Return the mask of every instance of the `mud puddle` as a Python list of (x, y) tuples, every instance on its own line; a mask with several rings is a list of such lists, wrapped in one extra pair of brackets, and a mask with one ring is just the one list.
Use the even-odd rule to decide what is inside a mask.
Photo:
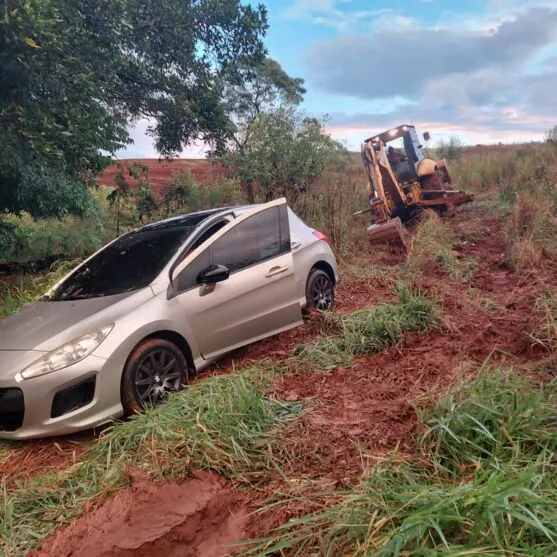
[(244, 534), (245, 510), (238, 494), (221, 478), (215, 474), (198, 472), (195, 477), (182, 483), (155, 483), (147, 478), (132, 473), (133, 487), (120, 491), (95, 510), (85, 514), (69, 526), (54, 533), (32, 557), (149, 557), (154, 556), (177, 557), (225, 557), (231, 553), (231, 545), (242, 539)]

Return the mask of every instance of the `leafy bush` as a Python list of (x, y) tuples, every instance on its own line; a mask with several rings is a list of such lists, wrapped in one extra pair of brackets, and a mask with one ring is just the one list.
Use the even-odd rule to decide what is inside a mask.
[(460, 158), (464, 151), (464, 144), (462, 140), (456, 136), (450, 136), (447, 140), (443, 139), (439, 141), (435, 149), (437, 158), (446, 160), (449, 162), (453, 162)]
[(165, 216), (185, 213), (237, 204), (241, 196), (239, 185), (236, 180), (223, 177), (215, 177), (196, 185), (190, 170), (187, 169), (181, 172), (174, 173), (169, 183), (162, 189), (162, 210)]

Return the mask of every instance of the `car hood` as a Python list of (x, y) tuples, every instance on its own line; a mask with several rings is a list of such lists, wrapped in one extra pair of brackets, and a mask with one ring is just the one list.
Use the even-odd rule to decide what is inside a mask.
[(0, 320), (0, 351), (9, 350), (25, 350), (50, 351), (71, 340), (114, 322), (115, 319), (153, 297), (153, 293), (149, 287), (139, 291), (111, 296), (71, 301), (37, 302), (23, 308), (19, 313)]

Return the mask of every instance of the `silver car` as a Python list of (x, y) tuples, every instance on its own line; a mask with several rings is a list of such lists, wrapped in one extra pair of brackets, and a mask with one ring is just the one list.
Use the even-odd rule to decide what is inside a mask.
[(336, 259), (324, 236), (303, 223), (281, 199), (270, 203), (199, 212), (151, 224), (115, 239), (71, 271), (37, 302), (24, 308), (20, 313), (0, 321), (0, 438), (21, 439), (62, 434), (91, 428), (118, 417), (141, 411), (187, 383), (189, 378), (229, 351), (301, 324), (303, 308), (331, 309), (334, 302), (334, 287), (338, 279)]

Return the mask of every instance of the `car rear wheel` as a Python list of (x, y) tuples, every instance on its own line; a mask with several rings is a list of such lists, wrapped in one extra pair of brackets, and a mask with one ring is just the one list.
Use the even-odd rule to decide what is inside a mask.
[(168, 340), (154, 338), (143, 341), (136, 347), (130, 356), (124, 370), (122, 385), (122, 403), (126, 415), (141, 412), (148, 408), (156, 405), (166, 398), (170, 393), (177, 391), (187, 382), (187, 363), (182, 351), (174, 344)]
[(327, 273), (318, 269), (313, 269), (310, 274), (307, 282), (306, 291), (307, 309), (312, 310), (325, 311), (332, 310), (334, 306), (334, 285), (331, 279)]

